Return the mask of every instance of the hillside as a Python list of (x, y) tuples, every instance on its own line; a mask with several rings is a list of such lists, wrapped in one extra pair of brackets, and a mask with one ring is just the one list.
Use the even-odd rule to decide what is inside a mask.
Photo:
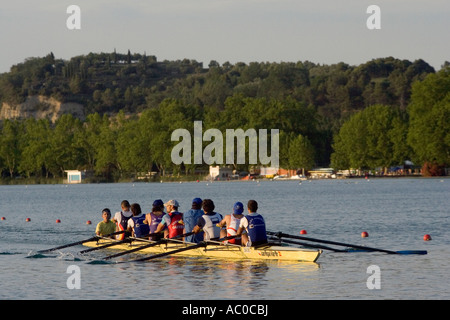
[[(445, 63), (442, 70), (437, 72), (424, 60), (410, 61), (389, 57), (376, 59), (354, 67), (345, 63), (322, 65), (309, 62), (288, 62), (218, 63), (212, 60), (207, 67), (195, 60), (158, 61), (156, 57), (137, 54), (119, 54), (114, 52), (77, 56), (69, 60), (57, 59), (51, 54), (41, 58), (32, 58), (11, 67), (10, 72), (0, 74), (0, 169), (2, 177), (10, 179), (19, 176), (38, 179), (64, 176), (64, 170), (77, 168), (93, 171), (100, 181), (116, 181), (156, 170), (162, 175), (207, 171), (209, 162), (191, 163), (189, 153), (180, 165), (173, 161), (171, 152), (177, 143), (170, 136), (178, 128), (193, 133), (194, 121), (201, 121), (204, 130), (213, 128), (224, 134), (228, 129), (259, 130), (279, 129), (279, 161), (281, 167), (295, 170), (332, 166), (339, 169), (359, 168), (363, 170), (384, 168), (385, 173), (390, 166), (396, 166), (409, 160), (436, 173), (448, 162), (448, 124), (440, 120), (448, 118), (449, 64)], [(236, 170), (251, 171), (250, 150), (245, 150), (248, 160), (243, 163), (233, 159), (232, 165)], [(215, 150), (213, 163), (221, 163), (222, 150)], [(264, 164), (260, 157), (258, 165)]]
[[(329, 128), (337, 129), (342, 119), (370, 105), (379, 104), (398, 106), (404, 110), (410, 99), (411, 85), (414, 81), (423, 79), (427, 74), (435, 72), (433, 68), (423, 60), (411, 61), (395, 59), (391, 57), (373, 60), (358, 66), (353, 66), (343, 63), (331, 65), (321, 65), (308, 62), (285, 62), (279, 63), (259, 62), (230, 64), (226, 63), (220, 65), (212, 60), (207, 68), (201, 63), (190, 59), (158, 62), (156, 57), (139, 54), (121, 54), (114, 52), (76, 56), (67, 61), (55, 58), (52, 53), (42, 58), (30, 58), (22, 63), (12, 66), (10, 72), (0, 75), (0, 102), (2, 118), (21, 117), (36, 114), (27, 109), (29, 113), (13, 112), (6, 112), (6, 110), (15, 110), (32, 97), (46, 97), (62, 103), (76, 103), (83, 106), (83, 112), (78, 111), (79, 116), (93, 113), (112, 114), (122, 110), (126, 113), (138, 113), (148, 108), (157, 107), (164, 99), (173, 98), (181, 101), (186, 105), (223, 109), (225, 101), (228, 97), (239, 94), (245, 97), (279, 99), (290, 97), (304, 104), (313, 106)], [(34, 108), (42, 108), (47, 104), (37, 103)]]

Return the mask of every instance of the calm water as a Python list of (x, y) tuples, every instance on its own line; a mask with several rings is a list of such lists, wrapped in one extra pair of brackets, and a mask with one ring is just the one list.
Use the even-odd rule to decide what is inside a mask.
[[(0, 186), (0, 216), (7, 218), (0, 222), (0, 299), (190, 299), (195, 300), (218, 299), (274, 300), (305, 299), (450, 299), (449, 270), (450, 254), (449, 216), (450, 179), (350, 179), (346, 180), (322, 180), (309, 182), (283, 181), (195, 183), (159, 183), (67, 185)], [(78, 254), (82, 246), (71, 247), (39, 258), (26, 258), (38, 251), (92, 237), (104, 207), (109, 207), (113, 213), (119, 210), (122, 199), (140, 203), (144, 211), (148, 211), (154, 199), (177, 199), (182, 207), (180, 211), (188, 210), (193, 197), (212, 198), (215, 202), (217, 212), (229, 214), (235, 201), (258, 200), (260, 207), (259, 212), (265, 216), (268, 230), (296, 234), (302, 229), (306, 229), (311, 237), (392, 250), (428, 250), (428, 255), (391, 255), (380, 253), (334, 253), (326, 250), (316, 263), (291, 263), (207, 260), (188, 258), (165, 258), (146, 263), (114, 264), (87, 264), (93, 259), (105, 256), (108, 252), (96, 251), (84, 256)], [(366, 283), (370, 275), (366, 269), (372, 265), (379, 266), (381, 276), (380, 289), (369, 290)], [(67, 282), (70, 275), (67, 271), (70, 265), (78, 266), (81, 273), (81, 289), (68, 289)], [(423, 234), (431, 234), (433, 241), (423, 242)], [(361, 231), (369, 232), (369, 238), (360, 238)], [(91, 226), (85, 223), (91, 219)]]

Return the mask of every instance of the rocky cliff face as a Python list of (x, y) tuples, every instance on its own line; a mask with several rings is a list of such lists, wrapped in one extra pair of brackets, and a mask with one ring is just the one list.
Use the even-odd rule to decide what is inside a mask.
[(7, 119), (14, 119), (33, 118), (40, 119), (47, 118), (54, 123), (62, 114), (72, 114), (73, 116), (83, 120), (85, 119), (84, 108), (82, 104), (72, 102), (62, 103), (54, 98), (42, 96), (29, 96), (24, 103), (16, 105), (10, 105), (4, 102), (1, 107), (0, 112), (0, 120)]

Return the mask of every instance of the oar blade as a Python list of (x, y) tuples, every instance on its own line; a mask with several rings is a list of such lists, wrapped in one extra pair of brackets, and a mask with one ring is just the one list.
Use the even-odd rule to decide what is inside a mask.
[(428, 252), (425, 250), (403, 250), (401, 251), (396, 251), (397, 254), (408, 255), (426, 255)]

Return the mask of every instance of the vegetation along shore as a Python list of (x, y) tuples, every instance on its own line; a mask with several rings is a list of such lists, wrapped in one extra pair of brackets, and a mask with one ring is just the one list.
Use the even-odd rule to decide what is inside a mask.
[[(445, 61), (438, 72), (423, 60), (409, 61), (391, 57), (375, 59), (356, 66), (343, 63), (323, 65), (307, 61), (285, 62), (219, 63), (213, 60), (206, 66), (194, 60), (158, 61), (156, 57), (144, 54), (91, 53), (66, 60), (56, 58), (52, 53), (44, 57), (34, 57), (11, 67), (10, 71), (0, 75), (0, 170), (3, 183), (27, 182), (44, 183), (63, 180), (66, 170), (81, 170), (93, 173), (87, 181), (98, 182), (128, 181), (144, 176), (145, 181), (192, 180), (202, 179), (209, 173), (207, 164), (173, 164), (170, 153), (177, 142), (171, 140), (171, 132), (182, 127), (192, 132), (194, 121), (202, 121), (204, 131), (214, 127), (225, 135), (226, 129), (279, 129), (279, 168), (304, 172), (320, 167), (387, 174), (392, 167), (400, 167), (404, 170), (418, 170), (425, 176), (445, 175), (448, 171), (450, 150), (450, 63)], [(258, 165), (234, 164), (231, 168), (236, 172), (257, 173)]]

